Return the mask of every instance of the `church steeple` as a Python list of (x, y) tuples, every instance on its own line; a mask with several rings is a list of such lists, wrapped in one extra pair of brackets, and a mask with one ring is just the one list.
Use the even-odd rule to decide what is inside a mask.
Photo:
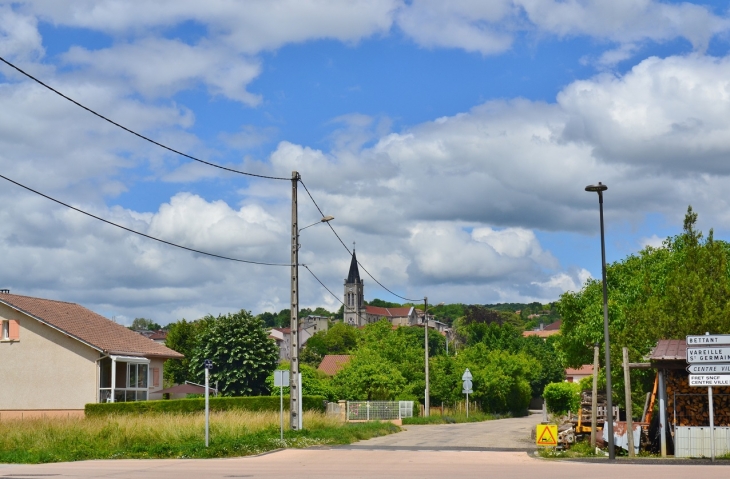
[(346, 284), (353, 284), (360, 283), (360, 278), (358, 264), (355, 251), (353, 248), (353, 251), (351, 263), (348, 276), (346, 280)]
[(343, 318), (345, 323), (355, 326), (361, 326), (365, 324), (364, 286), (364, 282), (360, 278), (357, 259), (354, 246), (353, 248), (352, 257), (348, 276), (345, 281), (344, 294), (344, 314)]

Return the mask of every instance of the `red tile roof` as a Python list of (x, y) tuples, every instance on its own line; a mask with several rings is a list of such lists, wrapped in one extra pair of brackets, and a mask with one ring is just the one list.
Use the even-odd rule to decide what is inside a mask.
[(89, 310), (77, 304), (10, 294), (0, 293), (0, 304), (4, 304), (72, 337), (106, 354), (112, 354), (179, 359), (185, 356), (173, 350)]
[(575, 369), (576, 368), (567, 368), (565, 371), (566, 376), (583, 375), (593, 375), (593, 365), (587, 364), (588, 365), (583, 365), (579, 368)]
[(554, 322), (545, 326), (543, 330), (559, 330), (562, 323), (562, 320), (558, 320)]
[(406, 317), (410, 315), (412, 307), (408, 307), (386, 308), (367, 305), (366, 308), (366, 313), (379, 316), (388, 318), (397, 317)]
[(349, 363), (351, 359), (351, 355), (325, 355), (323, 359), (318, 368), (321, 371), (331, 376), (334, 375), (342, 369)]
[(542, 337), (543, 338), (557, 334), (561, 333), (560, 332), (559, 330), (551, 330), (543, 329), (545, 330), (531, 331), (524, 331), (522, 334), (523, 337), (534, 336)]

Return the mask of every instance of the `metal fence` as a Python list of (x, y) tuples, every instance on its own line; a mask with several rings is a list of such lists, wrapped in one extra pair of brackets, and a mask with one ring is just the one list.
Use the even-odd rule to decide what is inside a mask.
[(347, 401), (347, 414), (346, 416), (348, 421), (364, 421), (387, 420), (401, 419), (413, 416), (413, 411), (414, 401)]

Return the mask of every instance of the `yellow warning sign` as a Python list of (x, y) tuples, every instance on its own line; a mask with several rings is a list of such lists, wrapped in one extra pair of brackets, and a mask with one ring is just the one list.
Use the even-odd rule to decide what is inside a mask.
[(558, 446), (557, 435), (557, 425), (539, 424), (536, 431), (536, 444), (539, 446)]

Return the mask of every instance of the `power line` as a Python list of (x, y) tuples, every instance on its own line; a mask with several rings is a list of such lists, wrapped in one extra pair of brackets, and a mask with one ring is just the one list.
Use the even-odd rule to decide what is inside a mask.
[(180, 245), (155, 237), (146, 234), (129, 228), (113, 222), (80, 209), (63, 202), (50, 196), (33, 189), (9, 178), (0, 174), (0, 178), (12, 183), (26, 190), (43, 197), (56, 203), (95, 219), (124, 230), (143, 237), (171, 246), (204, 255), (226, 260), (243, 263), (270, 266), (284, 266), (291, 267), (290, 263), (271, 263), (246, 260), (224, 256), (195, 249)]
[[(419, 302), (423, 299), (413, 299), (407, 298), (396, 293), (391, 290), (384, 285), (379, 281), (357, 260), (357, 264), (367, 273), (369, 277), (384, 289), (393, 295), (397, 297), (406, 301), (413, 302)], [(299, 181), (302, 185), (313, 203), (323, 218), (325, 216), (323, 212), (304, 183), (300, 177)], [(327, 222), (327, 224), (339, 241), (348, 252), (352, 256), (352, 252), (347, 246), (335, 230), (331, 224), (331, 222)]]
[(165, 145), (120, 124), (97, 112), (64, 94), (43, 82), (0, 56), (0, 60), (4, 63), (35, 82), (90, 113), (144, 140), (169, 151), (200, 163), (234, 173), (255, 177), (276, 180), (292, 180), (290, 178), (270, 176), (252, 173), (230, 168), (200, 159)]

